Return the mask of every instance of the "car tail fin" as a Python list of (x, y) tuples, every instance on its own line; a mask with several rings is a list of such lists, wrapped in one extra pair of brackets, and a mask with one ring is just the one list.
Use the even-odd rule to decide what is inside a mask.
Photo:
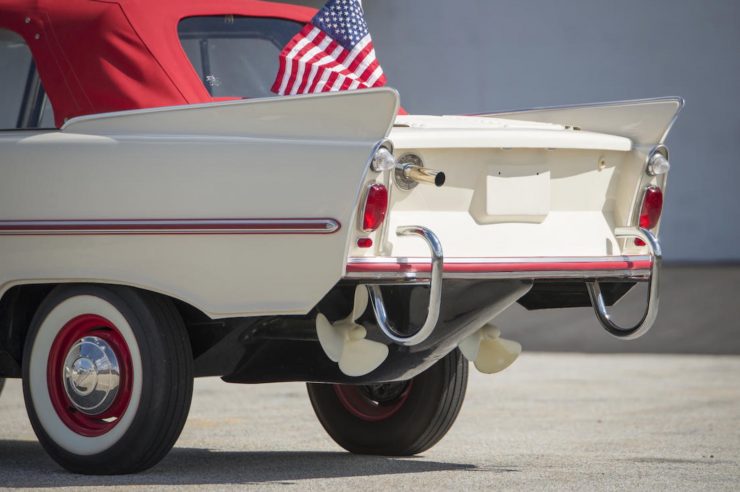
[(684, 100), (679, 97), (662, 98), (593, 104), (546, 108), (481, 115), (486, 117), (559, 124), (579, 129), (622, 136), (632, 139), (636, 146), (653, 145), (663, 143), (680, 110), (684, 105)]
[(135, 110), (77, 117), (68, 121), (61, 129), (65, 132), (97, 135), (114, 134), (138, 134), (214, 136), (337, 141), (361, 141), (376, 142), (388, 136), (399, 107), (399, 96), (395, 90), (386, 88), (357, 91), (282, 97)]

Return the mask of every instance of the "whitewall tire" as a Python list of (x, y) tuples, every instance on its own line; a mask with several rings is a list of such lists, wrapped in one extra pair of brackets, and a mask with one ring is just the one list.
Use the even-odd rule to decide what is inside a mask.
[(192, 394), (192, 354), (187, 333), (179, 314), (170, 301), (160, 296), (124, 287), (85, 285), (68, 285), (55, 288), (42, 303), (34, 317), (25, 344), (23, 363), (23, 390), (29, 417), (39, 440), (51, 457), (70, 471), (87, 474), (117, 474), (141, 471), (156, 464), (174, 444), (186, 420)]

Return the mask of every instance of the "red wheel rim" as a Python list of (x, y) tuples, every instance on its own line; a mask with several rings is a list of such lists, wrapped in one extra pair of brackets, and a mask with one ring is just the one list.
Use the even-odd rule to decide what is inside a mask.
[(377, 388), (385, 385), (362, 386), (348, 385), (333, 385), (336, 394), (340, 402), (349, 413), (364, 421), (371, 422), (378, 422), (388, 419), (401, 410), (410, 395), (414, 380), (403, 383), (389, 383), (388, 385), (399, 385), (390, 395), (378, 396)]
[[(99, 315), (85, 314), (68, 321), (58, 334), (52, 344), (49, 355), (47, 369), (47, 383), (52, 404), (58, 416), (69, 429), (78, 434), (89, 437), (95, 437), (105, 434), (115, 427), (128, 408), (132, 391), (132, 363), (128, 346), (123, 336), (113, 323)], [(97, 413), (86, 413), (80, 410), (70, 398), (66, 386), (65, 365), (68, 355), (78, 343), (89, 337), (93, 337), (104, 342), (112, 351), (118, 363), (118, 381), (117, 392), (113, 400)]]

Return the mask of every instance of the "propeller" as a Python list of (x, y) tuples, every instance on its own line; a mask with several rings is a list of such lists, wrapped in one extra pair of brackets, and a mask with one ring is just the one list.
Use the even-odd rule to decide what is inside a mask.
[(358, 286), (355, 291), (353, 309), (349, 317), (332, 324), (323, 314), (319, 313), (316, 319), (316, 328), (320, 344), (326, 354), (332, 361), (337, 362), (342, 373), (349, 376), (356, 377), (368, 374), (380, 366), (388, 356), (389, 348), (384, 344), (366, 339), (367, 331), (363, 326), (356, 323), (366, 310), (369, 302), (369, 296), (367, 290), (364, 286)]
[(487, 325), (482, 328), (460, 342), (459, 347), (464, 356), (469, 360), (474, 362), (476, 368), (481, 372), (485, 374), (492, 374), (500, 372), (507, 368), (517, 359), (523, 349), (520, 344), (514, 341), (502, 339), (500, 330), (493, 325)]

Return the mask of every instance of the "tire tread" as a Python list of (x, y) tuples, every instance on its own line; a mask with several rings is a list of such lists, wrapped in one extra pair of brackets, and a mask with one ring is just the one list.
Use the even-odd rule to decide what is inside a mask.
[(438, 409), (433, 421), (426, 433), (421, 436), (417, 442), (409, 451), (409, 455), (419, 454), (429, 449), (438, 443), (448, 432), (456, 420), (462, 405), (466, 392), (468, 375), (467, 362), (459, 351), (456, 350), (442, 361), (446, 371), (445, 375), (447, 379), (452, 381), (450, 386), (445, 388), (442, 408)]
[[(445, 436), (455, 422), (464, 401), (468, 377), (468, 362), (456, 349), (416, 378), (412, 393), (419, 383), (427, 387), (418, 391), (414, 403), (411, 396), (405, 405), (412, 405), (407, 411), (402, 410), (385, 421), (377, 422), (366, 422), (355, 417), (340, 403), (332, 385), (308, 383), (307, 387), (312, 406), (321, 424), (336, 443), (355, 454), (395, 456), (409, 456), (422, 453), (434, 446)], [(423, 382), (416, 382), (417, 378)]]

